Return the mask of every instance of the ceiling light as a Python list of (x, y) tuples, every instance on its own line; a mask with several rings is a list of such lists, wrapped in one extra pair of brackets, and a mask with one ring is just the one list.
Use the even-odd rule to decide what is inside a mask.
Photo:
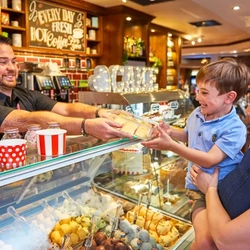
[(191, 44), (194, 45), (195, 45), (195, 41), (192, 41)]
[(199, 43), (202, 42), (202, 38), (198, 38), (197, 40)]
[(168, 37), (172, 37), (172, 33), (168, 33)]
[(126, 0), (122, 0), (122, 2), (126, 3), (128, 1)]
[(240, 8), (240, 6), (235, 6), (234, 5), (233, 10), (239, 10)]
[(151, 32), (155, 32), (155, 29), (151, 29)]
[(130, 17), (126, 17), (127, 22), (128, 21), (131, 21), (133, 19)]

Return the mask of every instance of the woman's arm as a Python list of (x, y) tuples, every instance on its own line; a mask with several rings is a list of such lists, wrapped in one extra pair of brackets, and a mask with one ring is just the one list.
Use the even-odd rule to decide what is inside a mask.
[(212, 237), (217, 246), (221, 250), (249, 249), (250, 249), (250, 239), (249, 235), (250, 225), (249, 221), (250, 215), (250, 209), (245, 212), (241, 215), (233, 220), (231, 220), (228, 214), (221, 203), (218, 194), (217, 190), (218, 178), (219, 169), (217, 168), (214, 173), (210, 175), (204, 172), (197, 166), (193, 166), (191, 172), (191, 176), (195, 184), (206, 196), (207, 209), (208, 221), (209, 229)]

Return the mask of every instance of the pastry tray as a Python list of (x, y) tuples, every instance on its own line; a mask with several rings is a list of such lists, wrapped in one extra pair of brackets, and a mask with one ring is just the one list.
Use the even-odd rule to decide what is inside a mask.
[[(166, 216), (170, 219), (172, 219), (181, 222), (186, 223), (189, 227), (187, 231), (185, 233), (181, 234), (180, 235), (179, 239), (172, 245), (167, 247), (164, 247), (164, 250), (174, 250), (178, 249), (179, 246), (194, 232), (193, 229), (192, 225), (190, 221), (179, 217), (168, 213), (165, 211), (151, 206), (147, 207), (147, 208), (154, 211), (155, 212), (161, 213), (161, 214)], [(136, 204), (135, 200), (128, 197), (124, 197), (124, 196), (111, 191), (101, 187), (97, 186), (95, 187), (102, 192), (110, 194), (111, 196), (120, 198), (122, 200), (130, 202), (135, 205), (137, 205)], [(141, 206), (145, 206), (146, 207), (145, 205), (141, 204)]]

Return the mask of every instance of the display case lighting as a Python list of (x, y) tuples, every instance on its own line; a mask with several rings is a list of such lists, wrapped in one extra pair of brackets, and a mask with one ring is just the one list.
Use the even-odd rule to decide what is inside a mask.
[(200, 43), (202, 42), (202, 38), (201, 37), (196, 40)]
[(234, 5), (233, 10), (239, 10), (240, 8), (240, 6), (235, 6)]

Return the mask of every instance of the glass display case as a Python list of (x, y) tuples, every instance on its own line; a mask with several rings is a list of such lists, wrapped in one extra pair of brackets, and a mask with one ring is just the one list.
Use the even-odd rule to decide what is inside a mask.
[[(4, 249), (14, 250), (55, 249), (94, 249), (98, 246), (110, 246), (111, 239), (115, 239), (111, 248), (115, 250), (127, 248), (138, 249), (160, 249), (171, 250), (175, 249), (184, 250), (193, 238), (193, 229), (188, 217), (190, 208), (185, 193), (184, 184), (186, 161), (178, 156), (168, 151), (161, 151), (149, 150), (141, 146), (141, 140), (134, 138), (133, 140), (123, 139), (107, 141), (101, 141), (95, 138), (79, 136), (67, 136), (67, 143), (66, 154), (55, 158), (45, 160), (36, 154), (28, 153), (25, 166), (0, 173), (0, 246)], [(147, 96), (147, 101), (141, 97), (136, 98), (141, 101), (143, 114), (148, 117), (157, 112), (161, 115), (156, 115), (156, 120), (163, 119), (173, 125), (182, 126), (191, 109), (185, 96), (177, 92), (173, 93), (166, 98), (165, 92), (161, 92), (156, 99), (153, 94)], [(175, 111), (172, 116), (166, 115), (166, 110), (170, 107)], [(138, 103), (131, 101), (130, 105), (137, 105)], [(104, 237), (105, 241), (101, 241), (98, 237)], [(167, 99), (163, 103), (160, 99)], [(126, 108), (125, 101), (122, 107)], [(158, 105), (159, 109), (153, 109)]]
[[(141, 142), (137, 139), (129, 140), (125, 139), (106, 142), (102, 142), (93, 138), (86, 138), (82, 137), (67, 137), (67, 154), (53, 159), (41, 161), (39, 155), (27, 155), (27, 166), (0, 173), (0, 243), (13, 250), (46, 249), (81, 249), (82, 245), (87, 243), (94, 225), (95, 231), (107, 229), (108, 225), (119, 225), (114, 223), (114, 218), (118, 215), (121, 221), (130, 219), (131, 224), (137, 223), (142, 228), (146, 228), (146, 220), (143, 224), (134, 218), (141, 218), (141, 212), (147, 209), (146, 214), (153, 213), (159, 220), (170, 223), (171, 230), (175, 230), (175, 238), (165, 239), (166, 235), (155, 235), (165, 249), (177, 249), (192, 233), (192, 226), (188, 221), (178, 216), (172, 216), (167, 212), (145, 203), (142, 198), (142, 203), (135, 198), (131, 199), (125, 195), (121, 197), (116, 189), (104, 190), (100, 182), (101, 178), (106, 181), (111, 176), (115, 177), (112, 165), (112, 153), (123, 148), (128, 148)], [(118, 174), (117, 182), (124, 181), (124, 186), (127, 179)], [(154, 233), (161, 228), (149, 229), (148, 223), (148, 232)], [(118, 209), (122, 205), (122, 213), (117, 213)], [(153, 222), (149, 224), (153, 227)]]
[[(129, 198), (136, 202), (140, 195), (148, 192), (149, 179), (151, 180), (152, 192), (150, 205), (180, 218), (189, 221), (189, 211), (190, 207), (188, 199), (185, 195), (185, 181), (187, 162), (186, 160), (168, 151), (147, 150), (138, 146), (133, 146), (128, 148), (124, 148), (112, 153), (113, 165), (113, 171), (106, 174), (100, 175), (94, 179), (97, 186), (108, 192), (113, 192), (117, 195)], [(96, 104), (101, 103), (107, 105), (111, 105), (111, 107), (125, 110), (157, 122), (162, 120), (168, 123), (172, 126), (183, 128), (187, 118), (194, 108), (190, 100), (183, 91), (178, 89), (174, 90), (165, 90), (149, 92), (135, 93), (117, 93), (95, 92), (81, 92), (80, 101), (87, 103)], [(142, 200), (145, 203), (147, 199), (146, 195), (143, 195)]]

